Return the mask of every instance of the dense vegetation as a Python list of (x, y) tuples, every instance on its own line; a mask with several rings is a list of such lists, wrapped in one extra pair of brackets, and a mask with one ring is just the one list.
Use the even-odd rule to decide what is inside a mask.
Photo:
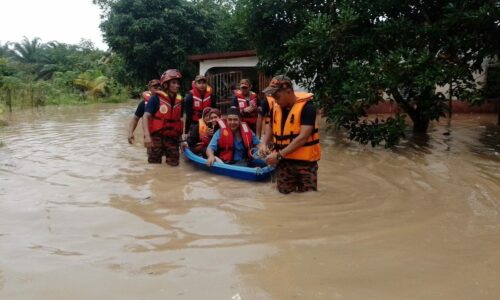
[(0, 99), (8, 109), (12, 110), (12, 106), (35, 106), (48, 104), (69, 103), (79, 103), (99, 100), (112, 101), (127, 100), (130, 96), (126, 89), (114, 79), (116, 74), (120, 69), (120, 64), (114, 61), (114, 56), (95, 48), (91, 42), (83, 40), (79, 45), (71, 45), (55, 42), (44, 43), (38, 38), (29, 39), (25, 37), (21, 42), (0, 44)]
[[(285, 72), (297, 79), (316, 94), (330, 121), (349, 130), (352, 138), (363, 143), (394, 145), (404, 135), (406, 123), (404, 117), (408, 115), (413, 124), (413, 132), (426, 133), (430, 121), (437, 120), (447, 112), (447, 94), (438, 92), (435, 87), (451, 84), (453, 97), (480, 103), (484, 98), (473, 77), (474, 72), (483, 71), (484, 63), (500, 54), (500, 5), (498, 1), (488, 0), (477, 1), (465, 0), (432, 1), (370, 0), (353, 1), (343, 0), (332, 1), (316, 0), (292, 1), (256, 0), (242, 0), (245, 17), (246, 31), (255, 43), (263, 67), (274, 72)], [(366, 121), (366, 115), (368, 108), (384, 100), (395, 101), (404, 112), (386, 120)]]

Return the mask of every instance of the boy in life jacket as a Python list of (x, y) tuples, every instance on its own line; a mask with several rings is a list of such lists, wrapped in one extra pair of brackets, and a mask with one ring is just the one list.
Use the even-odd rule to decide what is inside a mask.
[(241, 121), (241, 119), (238, 108), (230, 108), (227, 113), (227, 122), (220, 119), (218, 121), (219, 125), (219, 129), (216, 131), (209, 144), (206, 151), (207, 157), (207, 165), (210, 166), (216, 161), (230, 164), (247, 165), (247, 163), (251, 158), (251, 149), (260, 143), (260, 142), (247, 124)]
[(143, 117), (147, 103), (150, 98), (155, 91), (160, 89), (161, 85), (159, 79), (154, 79), (148, 82), (148, 91), (144, 91), (141, 96), (141, 100), (137, 107), (133, 117), (130, 121), (129, 125), (128, 134), (128, 140), (129, 144), (133, 144), (135, 142), (134, 133), (139, 121), (139, 119)]
[[(277, 186), (279, 193), (301, 192), (317, 190), (317, 173), (321, 152), (319, 141), (318, 126), (316, 122), (316, 109), (312, 102), (313, 94), (301, 92), (294, 92), (291, 79), (283, 75), (278, 75), (273, 78), (267, 88), (263, 90), (265, 94), (274, 98), (275, 102), (270, 113), (270, 122), (267, 126), (259, 151), (259, 155), (267, 155), (266, 162), (271, 165), (276, 165)], [(271, 153), (267, 146), (272, 141), (274, 145), (274, 152)]]
[(202, 117), (202, 113), (205, 108), (209, 107), (216, 108), (216, 99), (215, 94), (213, 94), (212, 88), (208, 86), (207, 82), (207, 78), (203, 75), (197, 75), (194, 80), (192, 84), (192, 89), (186, 96), (184, 100), (185, 114), (185, 134), (191, 131), (193, 126), (197, 125), (199, 121)]
[(259, 108), (260, 104), (258, 100), (257, 94), (250, 90), (252, 86), (248, 79), (241, 79), (239, 89), (234, 91), (235, 93), (231, 101), (231, 107), (236, 107), (239, 109), (241, 117), (241, 121), (246, 123), (249, 125), (253, 132), (256, 132), (258, 122), (261, 122), (261, 118), (259, 114)]
[(219, 110), (215, 108), (205, 107), (202, 114), (202, 119), (200, 119), (198, 124), (192, 127), (189, 134), (187, 141), (189, 146), (193, 153), (202, 156), (206, 157), (206, 149), (217, 128), (217, 120), (222, 116)]
[(147, 149), (148, 159), (148, 163), (161, 163), (164, 154), (166, 157), (166, 163), (172, 166), (177, 166), (179, 163), (179, 145), (184, 146), (185, 142), (181, 140), (183, 132), (183, 121), (182, 117), (183, 111), (183, 99), (179, 93), (181, 74), (177, 69), (169, 69), (163, 73), (160, 80), (162, 88), (162, 91), (156, 91), (147, 104), (143, 120), (144, 134), (144, 144)]

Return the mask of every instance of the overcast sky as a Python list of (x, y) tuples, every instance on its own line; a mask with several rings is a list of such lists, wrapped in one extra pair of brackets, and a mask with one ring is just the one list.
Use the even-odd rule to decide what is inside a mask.
[(41, 38), (44, 43), (55, 40), (61, 42), (71, 44), (78, 44), (82, 38), (89, 39), (94, 43), (97, 48), (104, 50), (108, 48), (104, 42), (99, 28), (100, 20), (100, 8), (96, 5), (92, 4), (92, 0), (0, 0), (0, 42), (3, 44), (8, 41), (13, 42), (20, 42), (26, 35), (30, 40), (36, 37)]

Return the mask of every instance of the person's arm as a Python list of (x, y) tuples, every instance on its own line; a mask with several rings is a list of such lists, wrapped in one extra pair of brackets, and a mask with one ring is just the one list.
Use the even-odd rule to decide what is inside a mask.
[(139, 117), (138, 119), (137, 116), (134, 115), (130, 121), (129, 125), (128, 136), (128, 142), (129, 144), (133, 144), (135, 142), (134, 133), (139, 121)]
[(264, 157), (270, 154), (271, 152), (268, 147), (268, 144), (271, 142), (272, 138), (272, 132), (271, 123), (267, 124), (265, 124), (265, 130), (264, 135), (261, 139), (261, 143), (258, 146), (258, 152), (261, 157)]
[(218, 141), (220, 136), (220, 132), (221, 131), (217, 130), (211, 140), (206, 150), (207, 160), (207, 164), (208, 166), (212, 166), (215, 161), (215, 153), (217, 150)]
[(187, 140), (189, 147), (193, 148), (198, 144), (200, 139), (199, 134), (199, 125), (197, 126), (193, 126), (193, 127), (189, 132), (189, 134)]
[(145, 109), (145, 102), (141, 101), (138, 105), (134, 114), (134, 115), (129, 124), (128, 139), (129, 144), (133, 144), (135, 142), (134, 133), (139, 121), (139, 119), (143, 117)]
[(152, 117), (158, 111), (159, 107), (159, 100), (158, 96), (154, 95), (149, 100), (147, 105), (145, 109), (145, 112), (143, 118), (144, 143), (144, 144), (146, 148), (150, 148), (151, 146), (151, 138), (149, 130), (149, 124)]
[(192, 117), (193, 111), (192, 106), (193, 108), (193, 97), (191, 93), (188, 93), (185, 98), (183, 102), (183, 104), (185, 112), (185, 124), (184, 133), (186, 134), (189, 132), (192, 121)]

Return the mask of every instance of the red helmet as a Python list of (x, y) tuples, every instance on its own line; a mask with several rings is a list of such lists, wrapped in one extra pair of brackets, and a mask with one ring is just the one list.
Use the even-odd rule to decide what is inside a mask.
[(160, 81), (162, 85), (166, 82), (167, 82), (173, 79), (180, 79), (182, 78), (182, 74), (176, 69), (167, 69), (161, 76)]

